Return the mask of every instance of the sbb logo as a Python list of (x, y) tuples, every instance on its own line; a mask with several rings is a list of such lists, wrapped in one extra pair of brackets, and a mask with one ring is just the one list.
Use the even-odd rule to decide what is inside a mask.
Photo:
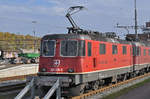
[(58, 67), (60, 64), (60, 60), (53, 60), (53, 67)]

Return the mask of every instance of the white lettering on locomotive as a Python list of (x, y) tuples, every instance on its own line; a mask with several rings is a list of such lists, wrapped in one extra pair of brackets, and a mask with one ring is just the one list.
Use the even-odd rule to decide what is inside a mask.
[(53, 72), (56, 71), (58, 72), (59, 70), (59, 72), (64, 70), (61, 68), (52, 68), (49, 70)]

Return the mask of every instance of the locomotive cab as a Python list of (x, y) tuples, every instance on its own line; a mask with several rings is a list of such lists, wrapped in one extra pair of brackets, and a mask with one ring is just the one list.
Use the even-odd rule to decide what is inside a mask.
[(42, 74), (60, 74), (73, 73), (77, 73), (82, 72), (83, 59), (85, 55), (85, 40), (80, 37), (82, 36), (78, 35), (74, 35), (70, 34), (69, 36), (64, 34), (65, 35), (59, 34), (55, 35), (50, 35), (43, 37), (41, 44), (41, 52), (40, 61), (39, 72)]

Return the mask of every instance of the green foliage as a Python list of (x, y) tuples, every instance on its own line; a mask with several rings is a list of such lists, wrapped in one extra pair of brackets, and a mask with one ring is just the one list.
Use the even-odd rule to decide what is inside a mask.
[(35, 49), (38, 49), (40, 45), (40, 38), (31, 36), (29, 35), (18, 35), (13, 33), (5, 32), (0, 32), (0, 49), (7, 50), (12, 50), (10, 51), (14, 50), (27, 49), (34, 49), (34, 43), (35, 45)]

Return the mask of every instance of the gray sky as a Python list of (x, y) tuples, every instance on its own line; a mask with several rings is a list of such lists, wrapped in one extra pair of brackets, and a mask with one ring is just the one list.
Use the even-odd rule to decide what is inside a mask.
[[(88, 9), (74, 15), (73, 17), (78, 25), (83, 28), (85, 29), (94, 30), (102, 32), (117, 32), (118, 35), (124, 35), (122, 34), (127, 32), (123, 29), (118, 29), (114, 28), (117, 23), (121, 25), (134, 25), (134, 0), (0, 0), (0, 31), (5, 32), (17, 33), (24, 34), (28, 34), (33, 35), (33, 28), (35, 27), (37, 37), (38, 36), (42, 36), (46, 34), (55, 33), (67, 33), (67, 31), (66, 27), (71, 26), (69, 22), (65, 17), (66, 12), (69, 7), (72, 6), (81, 5), (86, 7)], [(150, 7), (149, 9), (150, 0), (137, 0), (138, 16), (138, 24), (143, 26), (145, 22), (150, 20)], [(33, 25), (32, 21), (37, 21), (37, 23)], [(133, 33), (133, 29), (129, 31)]]

